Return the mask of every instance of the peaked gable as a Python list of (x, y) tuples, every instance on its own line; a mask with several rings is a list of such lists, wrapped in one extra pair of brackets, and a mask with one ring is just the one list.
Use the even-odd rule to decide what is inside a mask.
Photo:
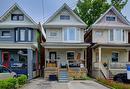
[[(10, 22), (11, 18), (11, 14), (23, 14), (24, 15), (24, 19), (27, 21), (20, 21), (22, 22), (26, 22), (33, 25), (37, 25), (37, 24), (25, 11), (16, 3), (8, 9), (0, 18), (0, 24), (3, 23), (1, 24), (8, 23), (12, 23)], [(16, 22), (17, 24), (17, 21), (13, 21)], [(20, 23), (20, 22), (19, 21), (19, 23)]]
[[(87, 27), (86, 26), (86, 25), (73, 11), (67, 4), (63, 4), (63, 6), (61, 6), (48, 20), (43, 24), (46, 25), (71, 25), (69, 24), (74, 25), (79, 25)], [(70, 20), (60, 20), (60, 15), (66, 15), (70, 16)]]
[[(126, 25), (130, 26), (130, 24), (128, 20), (113, 6), (112, 6), (103, 14), (102, 15), (97, 21), (96, 19), (96, 22), (91, 26), (100, 25), (121, 25), (124, 26), (122, 25), (128, 26)], [(106, 21), (106, 17), (109, 16), (115, 17), (115, 21)]]

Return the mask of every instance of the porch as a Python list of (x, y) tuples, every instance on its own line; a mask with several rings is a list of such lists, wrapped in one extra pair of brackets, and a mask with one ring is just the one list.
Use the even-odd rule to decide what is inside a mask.
[(130, 64), (129, 59), (129, 48), (127, 47), (123, 47), (119, 46), (121, 47), (116, 46), (118, 47), (110, 46), (102, 46), (98, 47), (94, 49), (93, 50), (93, 65), (92, 72), (94, 73), (92, 73), (94, 77), (100, 77), (109, 79), (114, 77), (113, 76), (119, 73), (125, 73), (126, 71), (126, 64)]
[[(39, 67), (38, 59), (39, 61), (38, 56), (38, 52), (37, 48), (33, 48), (31, 45), (27, 44), (25, 48), (25, 43), (24, 45), (22, 44), (15, 44), (13, 48), (8, 47), (11, 45), (8, 46), (5, 45), (1, 46), (0, 51), (0, 64), (5, 66), (9, 68), (13, 71), (17, 73), (19, 75), (24, 74), (28, 76), (28, 79), (31, 79), (37, 76), (39, 76), (39, 72), (38, 65)], [(12, 45), (14, 44), (10, 44)]]
[(51, 76), (52, 74), (57, 76), (59, 80), (60, 75), (61, 77), (60, 73), (64, 71), (66, 71), (66, 72), (68, 75), (69, 79), (78, 78), (76, 79), (80, 78), (78, 79), (85, 77), (87, 73), (86, 72), (86, 49), (84, 48), (46, 48), (45, 51), (45, 60), (46, 58), (45, 67), (45, 79), (48, 79), (50, 74)]

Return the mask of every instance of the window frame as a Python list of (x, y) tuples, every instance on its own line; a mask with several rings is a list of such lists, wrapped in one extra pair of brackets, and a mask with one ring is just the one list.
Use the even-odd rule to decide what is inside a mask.
[[(11, 14), (11, 21), (24, 21), (24, 15), (25, 14)], [(13, 19), (13, 18), (15, 15), (17, 19)], [(22, 16), (23, 18), (21, 19), (18, 17)]]
[[(95, 31), (95, 37), (99, 37), (103, 36), (103, 31)], [(99, 34), (100, 32), (100, 36)]]
[(60, 20), (70, 20), (70, 15), (60, 15)]
[[(20, 28), (15, 28), (15, 41), (18, 42), (32, 42), (33, 40), (33, 29), (31, 28), (24, 28), (18, 27)], [(20, 40), (20, 30), (25, 30), (25, 40), (23, 41)], [(30, 36), (31, 40), (30, 41), (28, 35), (29, 37), (29, 29), (31, 32), (31, 36), (30, 34), (31, 38)]]
[[(56, 37), (57, 35), (57, 32), (51, 31), (49, 33), (49, 37)], [(51, 33), (55, 33), (56, 35), (54, 36), (55, 35), (51, 35)]]
[[(112, 63), (117, 62), (119, 62), (119, 52), (113, 51), (112, 52), (111, 57), (111, 61)], [(118, 54), (117, 61), (113, 61), (112, 58), (113, 53), (117, 53)]]
[[(69, 60), (75, 60), (75, 51), (67, 51), (66, 54), (66, 59)], [(74, 54), (74, 59), (68, 59), (68, 54), (69, 52), (73, 52)]]
[[(2, 30), (1, 32), (1, 36), (0, 37), (7, 38), (11, 37), (11, 31), (7, 30), (7, 31), (6, 30)], [(8, 36), (4, 36), (3, 33), (4, 32), (10, 32), (9, 33), (9, 35)]]
[[(114, 42), (121, 43), (119, 42), (124, 43), (125, 43), (125, 30), (123, 29), (117, 28), (113, 28), (115, 29), (109, 29), (109, 30), (108, 34), (109, 32), (108, 37), (109, 35), (108, 39), (109, 37), (109, 42)], [(115, 30), (120, 30), (121, 31), (120, 38), (121, 36), (120, 40), (117, 40), (117, 31)], [(113, 38), (112, 39), (114, 40), (111, 40), (111, 31), (113, 31)], [(118, 35), (119, 35), (119, 34), (118, 33)]]
[[(114, 15), (106, 15), (105, 18), (106, 23), (107, 22), (114, 22), (117, 21), (117, 17)], [(112, 20), (113, 21), (108, 21), (107, 18), (108, 17), (115, 17), (115, 20), (114, 21)]]
[[(19, 30), (19, 41), (24, 42), (26, 41), (26, 29), (21, 29)], [(24, 31), (24, 40), (23, 41), (21, 36), (23, 36), (22, 31)], [(22, 34), (22, 35), (21, 34)]]
[[(76, 39), (77, 32), (77, 28), (75, 27), (67, 27), (63, 28), (63, 41), (66, 42), (77, 42), (77, 37)], [(74, 36), (75, 34), (74, 39), (75, 40), (70, 40), (70, 36), (69, 31), (70, 28), (74, 28), (75, 31)], [(67, 36), (65, 41), (65, 39), (65, 29), (67, 32)]]

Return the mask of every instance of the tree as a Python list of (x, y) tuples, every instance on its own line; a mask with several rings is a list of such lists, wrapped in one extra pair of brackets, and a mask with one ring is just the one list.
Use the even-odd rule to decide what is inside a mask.
[(121, 11), (127, 3), (129, 1), (127, 0), (111, 0), (111, 4), (115, 6), (117, 9), (117, 10), (121, 12)]
[(127, 4), (128, 0), (122, 1), (124, 0), (111, 0), (111, 3), (110, 3), (106, 0), (79, 0), (75, 9), (76, 14), (88, 25), (88, 27), (92, 25), (100, 16), (102, 14), (112, 5), (114, 5), (120, 12), (126, 4)]

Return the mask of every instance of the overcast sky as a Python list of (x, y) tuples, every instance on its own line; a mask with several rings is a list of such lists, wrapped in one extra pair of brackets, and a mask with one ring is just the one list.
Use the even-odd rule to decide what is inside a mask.
[[(15, 3), (18, 3), (21, 8), (37, 22), (42, 21), (42, 22), (44, 21), (54, 13), (59, 7), (65, 3), (67, 3), (73, 10), (78, 0), (0, 0), (0, 17), (3, 13), (4, 14), (5, 11)], [(130, 21), (130, 0), (128, 0), (128, 2), (124, 9), (122, 11), (123, 15), (126, 16), (129, 21)], [(44, 12), (44, 16), (43, 14)]]

